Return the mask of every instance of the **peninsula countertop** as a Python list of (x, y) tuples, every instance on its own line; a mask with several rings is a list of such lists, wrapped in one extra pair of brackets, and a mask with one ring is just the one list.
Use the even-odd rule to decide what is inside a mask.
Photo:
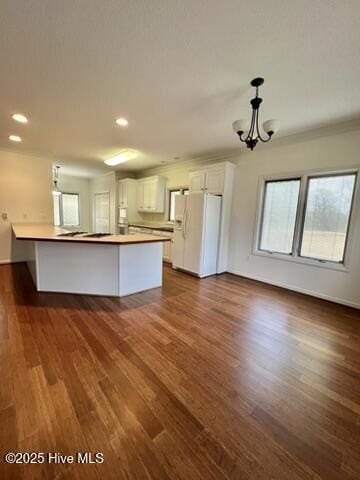
[(47, 224), (41, 224), (20, 223), (16, 224), (12, 224), (12, 229), (17, 240), (23, 240), (41, 241), (62, 242), (85, 243), (90, 243), (115, 245), (139, 244), (143, 243), (164, 242), (171, 240), (168, 238), (147, 234), (135, 233), (137, 234), (119, 235), (115, 235), (111, 234), (100, 238), (93, 238), (82, 236), (69, 237), (59, 236), (59, 234), (63, 234), (71, 231), (63, 228)]

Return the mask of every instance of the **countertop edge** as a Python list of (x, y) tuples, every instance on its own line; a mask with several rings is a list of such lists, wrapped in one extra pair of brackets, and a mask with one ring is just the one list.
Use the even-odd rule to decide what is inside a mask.
[(171, 241), (171, 239), (165, 238), (161, 238), (137, 241), (136, 240), (132, 241), (125, 241), (121, 242), (108, 240), (109, 241), (103, 241), (100, 239), (92, 240), (88, 239), (76, 238), (52, 238), (30, 237), (23, 237), (14, 235), (17, 240), (30, 241), (58, 242), (63, 243), (84, 243), (96, 245), (98, 244), (109, 245), (117, 245), (119, 246), (133, 244), (154, 243)]
[(160, 227), (145, 225), (144, 225), (140, 223), (133, 222), (129, 222), (129, 227), (142, 228), (148, 229), (150, 230), (165, 231), (163, 232), (173, 233), (174, 229), (175, 228), (170, 226), (168, 227), (164, 226)]

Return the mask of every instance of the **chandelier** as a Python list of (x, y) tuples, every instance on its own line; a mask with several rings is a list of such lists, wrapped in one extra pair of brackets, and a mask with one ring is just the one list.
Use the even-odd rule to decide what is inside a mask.
[[(264, 138), (261, 135), (259, 127), (259, 111), (262, 100), (258, 95), (259, 87), (264, 83), (264, 79), (260, 77), (253, 79), (250, 83), (251, 86), (256, 88), (256, 93), (254, 98), (250, 102), (252, 109), (252, 116), (250, 126), (248, 121), (243, 119), (234, 121), (232, 125), (234, 130), (238, 135), (241, 142), (244, 142), (251, 151), (255, 148), (259, 140), (263, 142), (268, 142), (272, 136), (279, 128), (279, 122), (274, 119), (268, 120), (263, 123), (263, 129), (266, 133), (268, 137)], [(243, 136), (247, 130), (248, 132), (243, 138)]]

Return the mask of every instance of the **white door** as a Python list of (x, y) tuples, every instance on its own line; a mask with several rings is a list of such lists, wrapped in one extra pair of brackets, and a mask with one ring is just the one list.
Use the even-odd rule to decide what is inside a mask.
[(189, 188), (190, 192), (202, 192), (205, 188), (205, 172), (192, 172), (194, 173), (190, 173), (189, 177), (190, 185), (189, 183)]
[(94, 227), (95, 232), (100, 233), (110, 233), (110, 192), (100, 193), (94, 195)]
[(224, 186), (224, 169), (212, 169), (207, 171), (206, 176), (206, 183), (205, 188), (207, 193), (216, 194), (223, 194)]
[(197, 274), (202, 275), (203, 239), (204, 209), (205, 197), (204, 193), (192, 193), (187, 196), (187, 204), (185, 213), (184, 228), (185, 243), (184, 252), (184, 269)]

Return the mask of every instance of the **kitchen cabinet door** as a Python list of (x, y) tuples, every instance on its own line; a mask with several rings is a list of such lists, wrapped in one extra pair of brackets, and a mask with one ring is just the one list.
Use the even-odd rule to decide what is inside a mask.
[(122, 207), (128, 207), (128, 184), (125, 182), (120, 182), (119, 185), (119, 205)]
[(154, 176), (138, 181), (138, 210), (145, 212), (155, 212), (159, 213), (164, 212), (165, 206), (165, 186), (166, 180), (162, 177)]
[(143, 184), (143, 209), (146, 210), (151, 210), (152, 200), (152, 182), (150, 181), (144, 181)]
[(224, 177), (225, 173), (223, 168), (219, 169), (218, 168), (216, 169), (211, 169), (206, 172), (206, 181), (205, 188), (206, 192), (213, 194), (222, 194), (224, 189)]
[(206, 173), (204, 172), (194, 172), (190, 173), (190, 182), (189, 189), (192, 193), (204, 191), (205, 187), (205, 183)]
[(157, 206), (157, 187), (158, 183), (157, 180), (151, 180), (148, 182), (149, 186), (148, 185), (149, 193), (149, 206), (150, 210), (155, 211)]
[(137, 202), (138, 210), (144, 210), (144, 182), (138, 182), (137, 187)]

